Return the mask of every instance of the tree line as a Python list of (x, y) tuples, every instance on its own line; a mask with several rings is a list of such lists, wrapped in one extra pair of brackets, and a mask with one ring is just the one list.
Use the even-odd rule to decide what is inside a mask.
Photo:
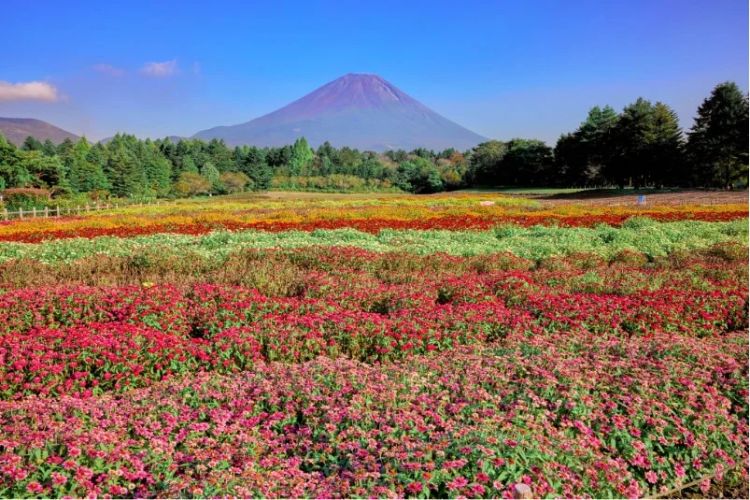
[(345, 147), (336, 148), (327, 142), (313, 150), (303, 137), (290, 146), (263, 148), (248, 146), (229, 148), (222, 140), (140, 140), (131, 135), (119, 134), (105, 143), (67, 140), (58, 145), (29, 138), (18, 148), (0, 136), (0, 188), (44, 188), (54, 194), (129, 197), (182, 197), (275, 188), (360, 189), (397, 189), (417, 193), (428, 193), (474, 186), (563, 186), (578, 187), (605, 186), (662, 187), (695, 186), (723, 188), (748, 184), (748, 99), (733, 82), (718, 85), (698, 109), (695, 123), (686, 135), (679, 127), (677, 115), (668, 105), (640, 98), (617, 113), (611, 106), (593, 107), (576, 131), (561, 135), (554, 148), (534, 139), (490, 140), (466, 152), (449, 149), (437, 152), (424, 149), (388, 151), (382, 154)]

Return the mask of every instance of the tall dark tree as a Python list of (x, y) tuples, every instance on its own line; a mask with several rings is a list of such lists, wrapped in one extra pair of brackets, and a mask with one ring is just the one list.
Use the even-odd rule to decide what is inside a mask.
[(500, 177), (502, 185), (517, 186), (548, 185), (555, 182), (552, 172), (553, 162), (552, 150), (542, 140), (514, 139), (507, 143), (507, 151), (501, 162)]
[(692, 168), (693, 178), (696, 183), (704, 186), (729, 187), (736, 183), (748, 183), (748, 97), (742, 93), (738, 86), (732, 82), (725, 82), (714, 88), (711, 94), (699, 107), (697, 116), (689, 134), (687, 149)]
[(580, 136), (576, 133), (568, 133), (561, 135), (557, 142), (554, 151), (554, 161), (556, 169), (560, 177), (561, 182), (568, 186), (585, 187), (597, 184), (597, 181), (602, 177), (596, 172), (592, 172), (588, 167), (588, 163), (589, 155), (585, 144), (581, 141)]
[(470, 182), (474, 184), (487, 185), (499, 185), (501, 177), (501, 163), (507, 151), (507, 144), (501, 141), (491, 140), (480, 144), (473, 149), (470, 158), (470, 166), (469, 170)]
[(238, 165), (240, 171), (246, 175), (252, 181), (250, 187), (255, 190), (266, 190), (270, 187), (273, 174), (271, 167), (266, 162), (266, 156), (263, 151), (254, 147), (250, 147), (241, 158)]
[(577, 136), (581, 143), (585, 156), (585, 162), (581, 171), (577, 172), (577, 180), (585, 185), (595, 184), (601, 181), (603, 172), (612, 160), (612, 135), (619, 118), (619, 116), (612, 107), (607, 105), (601, 108), (596, 106), (590, 110), (586, 119), (578, 129)]
[(631, 184), (636, 188), (648, 185), (653, 176), (654, 165), (653, 152), (651, 145), (655, 139), (653, 123), (654, 108), (652, 104), (646, 99), (638, 98), (635, 102), (625, 107), (612, 132), (611, 144), (613, 157), (605, 167), (605, 176), (609, 180), (622, 188)]
[(658, 188), (666, 185), (677, 186), (686, 184), (690, 173), (685, 169), (684, 152), (684, 141), (677, 114), (668, 106), (658, 101), (653, 108), (652, 124), (653, 130), (653, 141), (650, 145), (652, 160), (652, 181)]

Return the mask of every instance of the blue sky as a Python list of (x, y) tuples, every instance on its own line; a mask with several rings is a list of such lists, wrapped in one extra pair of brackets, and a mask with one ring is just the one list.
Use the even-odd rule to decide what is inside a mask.
[(108, 2), (4, 0), (0, 76), (0, 116), (35, 117), (97, 140), (121, 130), (141, 136), (189, 135), (216, 125), (241, 123), (276, 109), (347, 72), (376, 73), (441, 114), (490, 138), (535, 137), (553, 143), (561, 133), (576, 128), (592, 105), (610, 104), (618, 110), (639, 96), (665, 102), (677, 110), (684, 128), (690, 127), (697, 106), (717, 83), (731, 79), (748, 91), (748, 8), (746, 0), (616, 1), (498, 1), (257, 2), (167, 2), (113, 1)]

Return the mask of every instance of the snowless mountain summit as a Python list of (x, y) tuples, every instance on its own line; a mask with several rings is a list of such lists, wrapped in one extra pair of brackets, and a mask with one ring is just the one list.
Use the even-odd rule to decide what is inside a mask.
[(347, 146), (364, 150), (413, 149), (419, 147), (437, 150), (453, 147), (460, 150), (466, 150), (487, 139), (449, 120), (433, 111), (379, 76), (370, 74), (348, 74), (326, 84), (312, 92), (282, 108), (248, 122), (231, 126), (221, 126), (199, 132), (193, 137), (207, 140), (214, 138), (222, 139), (229, 145), (280, 146), (293, 143), (297, 138), (304, 136), (312, 146), (316, 147), (326, 141), (337, 147)]
[(62, 143), (65, 139), (78, 140), (78, 136), (44, 121), (30, 118), (10, 118), (0, 117), (0, 133), (10, 142), (20, 146), (28, 136), (33, 137), (42, 142), (49, 140), (56, 144)]

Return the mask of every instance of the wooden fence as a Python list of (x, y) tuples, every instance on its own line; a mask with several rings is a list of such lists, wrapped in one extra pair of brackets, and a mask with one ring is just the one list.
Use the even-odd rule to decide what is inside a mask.
[[(94, 212), (120, 208), (120, 204), (114, 203), (115, 204), (97, 202), (96, 204), (88, 203), (83, 205), (63, 207), (57, 206), (51, 208), (47, 206), (40, 208), (33, 207), (32, 209), (26, 209), (20, 208), (16, 211), (10, 211), (3, 209), (1, 213), (3, 222), (14, 219), (43, 218), (58, 218), (64, 216), (78, 216), (88, 214)], [(123, 205), (123, 207), (143, 206), (152, 205), (160, 205), (159, 201), (156, 202), (131, 204)]]

